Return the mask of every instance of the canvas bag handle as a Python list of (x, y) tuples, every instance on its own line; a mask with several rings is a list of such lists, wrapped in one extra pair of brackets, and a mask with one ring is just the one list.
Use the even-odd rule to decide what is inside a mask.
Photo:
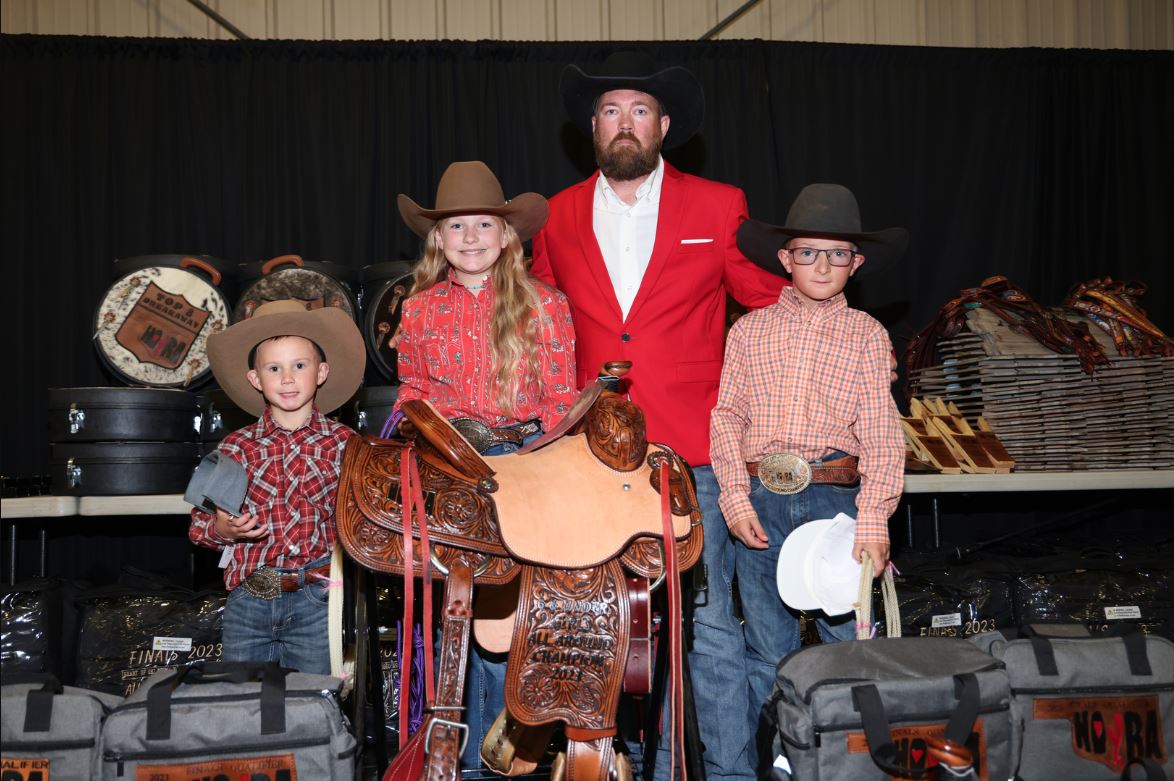
[(286, 676), (291, 670), (270, 662), (263, 663), (245, 662), (216, 662), (212, 663), (197, 663), (180, 669), (156, 682), (147, 693), (147, 740), (168, 740), (171, 735), (171, 709), (172, 693), (181, 683), (194, 684), (230, 682), (240, 684), (259, 680), (261, 684), (260, 698), (261, 734), (280, 734), (286, 731), (285, 708)]
[[(872, 638), (872, 598), (873, 568), (868, 551), (862, 553), (862, 566), (856, 606), (856, 638), (859, 640)], [(899, 609), (891, 567), (886, 567), (881, 577), (881, 586), (886, 622), (886, 637), (901, 638), (901, 627)]]
[(39, 689), (31, 689), (27, 692), (25, 721), (23, 727), (23, 732), (49, 732), (53, 708), (53, 699), (55, 695), (63, 693), (63, 686), (52, 673), (20, 672), (3, 676), (3, 685), (26, 684), (43, 684)]
[[(878, 766), (891, 775), (904, 778), (921, 779), (934, 772), (933, 768), (920, 769), (903, 767), (896, 762), (896, 748), (891, 735), (891, 729), (878, 689), (874, 683), (852, 687), (852, 695), (855, 708), (861, 715), (862, 723), (870, 755)], [(964, 746), (978, 717), (980, 702), (980, 690), (977, 678), (973, 673), (965, 673), (954, 676), (955, 694), (958, 704), (946, 726), (944, 739)]]
[[(1148, 656), (1145, 636), (1136, 625), (1128, 624), (1112, 625), (1102, 637), (1118, 637), (1123, 641), (1131, 674), (1135, 676), (1149, 676), (1153, 675)], [(1041, 627), (1028, 625), (1021, 628), (1020, 634), (1030, 640), (1038, 671), (1042, 676), (1054, 676), (1059, 674), (1054, 652), (1050, 640), (1055, 639), (1069, 639), (1059, 636), (1052, 636), (1040, 632)]]

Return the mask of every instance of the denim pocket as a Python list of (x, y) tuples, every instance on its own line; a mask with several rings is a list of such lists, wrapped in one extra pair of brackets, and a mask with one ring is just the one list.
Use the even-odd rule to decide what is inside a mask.
[(302, 590), (307, 600), (318, 605), (326, 605), (329, 601), (330, 581), (325, 579), (307, 583), (303, 586)]

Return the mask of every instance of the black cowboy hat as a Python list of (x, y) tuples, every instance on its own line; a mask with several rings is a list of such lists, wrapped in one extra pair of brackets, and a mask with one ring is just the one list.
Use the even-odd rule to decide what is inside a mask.
[(736, 236), (737, 245), (742, 254), (761, 268), (781, 276), (786, 274), (777, 254), (793, 237), (814, 237), (854, 242), (868, 261), (859, 270), (871, 273), (900, 258), (908, 246), (908, 231), (903, 228), (891, 228), (869, 232), (862, 231), (859, 207), (854, 194), (846, 187), (836, 184), (817, 183), (806, 186), (795, 199), (788, 213), (785, 225), (779, 226), (749, 218), (739, 226)]
[(661, 68), (649, 55), (636, 51), (620, 51), (612, 54), (603, 62), (596, 74), (589, 74), (577, 65), (569, 65), (563, 70), (559, 86), (569, 118), (590, 138), (592, 131), (591, 121), (598, 96), (612, 90), (629, 89), (647, 93), (657, 98), (664, 107), (664, 113), (671, 117), (670, 128), (663, 142), (663, 149), (679, 146), (695, 134), (701, 123), (704, 112), (704, 94), (700, 84), (691, 72), (680, 66)]

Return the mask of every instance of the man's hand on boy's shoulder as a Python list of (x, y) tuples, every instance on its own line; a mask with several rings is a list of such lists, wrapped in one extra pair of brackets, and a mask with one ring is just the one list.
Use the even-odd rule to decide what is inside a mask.
[(268, 536), (268, 528), (264, 525), (259, 523), (257, 517), (248, 511), (239, 516), (234, 516), (221, 509), (217, 509), (214, 525), (215, 533), (223, 539), (235, 542), (252, 541)]
[(769, 541), (765, 532), (756, 515), (752, 512), (741, 516), (728, 524), (729, 533), (749, 548), (758, 549), (764, 549), (768, 547)]

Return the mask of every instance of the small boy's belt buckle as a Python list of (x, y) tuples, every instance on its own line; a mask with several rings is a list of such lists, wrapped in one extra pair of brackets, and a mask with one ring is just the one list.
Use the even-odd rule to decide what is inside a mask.
[(256, 570), (245, 579), (242, 584), (247, 593), (259, 599), (270, 600), (274, 599), (282, 593), (281, 582), (281, 575), (274, 567), (261, 567)]
[(757, 465), (758, 476), (763, 485), (769, 490), (777, 494), (788, 495), (801, 492), (809, 486), (812, 480), (812, 472), (809, 463), (798, 455), (787, 453), (773, 453), (764, 457)]

